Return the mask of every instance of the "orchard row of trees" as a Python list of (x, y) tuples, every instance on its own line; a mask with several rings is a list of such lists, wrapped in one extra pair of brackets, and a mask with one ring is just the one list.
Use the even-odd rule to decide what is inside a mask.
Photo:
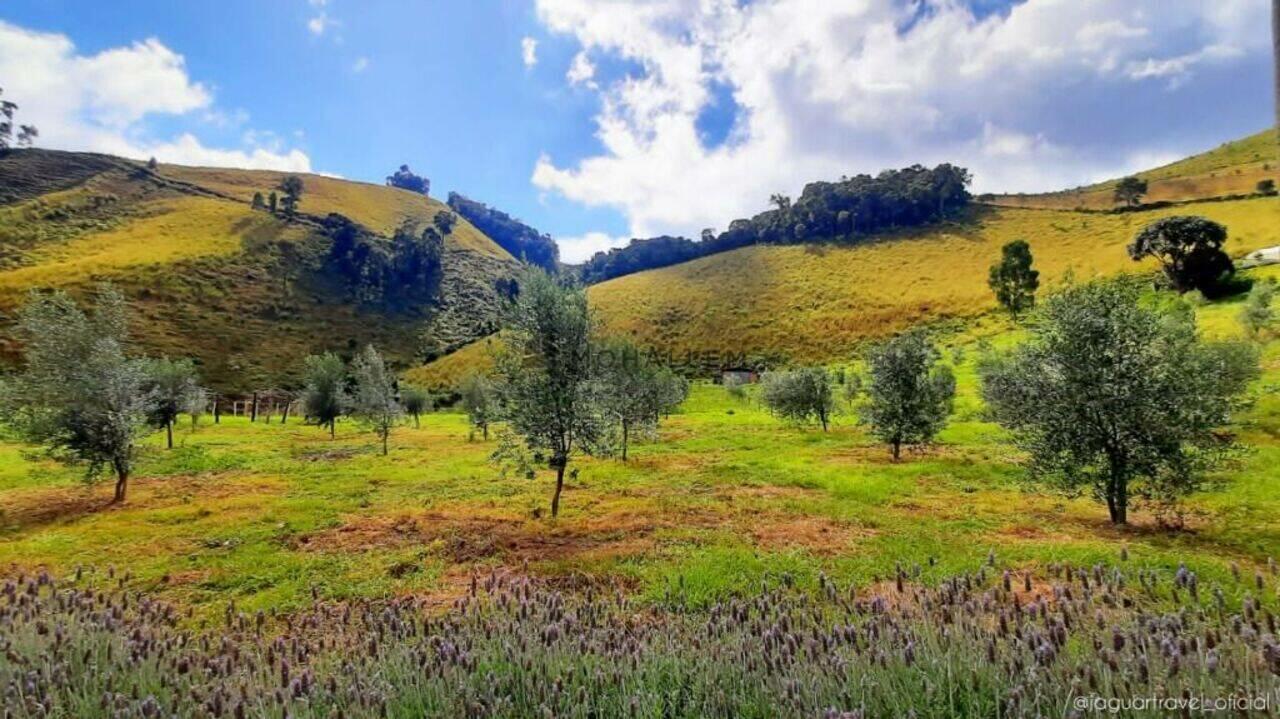
[[(1106, 504), (1112, 522), (1126, 523), (1131, 499), (1140, 495), (1160, 511), (1174, 509), (1179, 498), (1202, 487), (1207, 474), (1237, 449), (1230, 437), (1220, 431), (1240, 404), (1248, 384), (1259, 376), (1259, 349), (1248, 341), (1205, 341), (1197, 335), (1193, 309), (1181, 300), (1163, 308), (1144, 301), (1132, 280), (1098, 280), (1066, 288), (1050, 297), (1028, 323), (1029, 340), (1006, 352), (986, 349), (977, 364), (986, 418), (1006, 428), (1013, 444), (1026, 454), (1029, 476), (1072, 492), (1084, 489)], [(929, 443), (945, 426), (951, 413), (956, 382), (939, 349), (919, 330), (910, 331), (874, 348), (866, 359), (867, 379), (855, 378), (846, 385), (861, 421), (873, 435), (890, 446), (895, 462), (903, 445)], [(764, 375), (761, 398), (775, 414), (793, 421), (819, 421), (825, 429), (837, 406), (827, 371), (817, 366)], [(1265, 283), (1244, 313), (1254, 313), (1269, 327), (1275, 320), (1270, 306), (1275, 290)]]
[(734, 220), (719, 236), (711, 228), (703, 231), (700, 242), (674, 237), (660, 237), (647, 240), (633, 239), (628, 246), (596, 254), (581, 267), (581, 280), (592, 283), (639, 271), (674, 264), (698, 257), (754, 244), (789, 244), (825, 239), (858, 237), (896, 228), (917, 226), (936, 221), (968, 204), (971, 175), (967, 169), (944, 163), (932, 169), (917, 165), (897, 170), (887, 170), (876, 176), (860, 175), (835, 182), (810, 182), (795, 201), (778, 193), (769, 200), (774, 207), (749, 219)]
[(27, 440), (45, 446), (56, 459), (85, 464), (91, 478), (108, 471), (116, 477), (114, 501), (124, 501), (132, 467), (134, 446), (145, 432), (164, 428), (171, 448), (173, 425), (182, 412), (201, 412), (207, 400), (190, 360), (135, 358), (126, 355), (128, 332), (125, 298), (113, 287), (101, 286), (92, 314), (86, 314), (61, 290), (46, 294), (33, 293), (18, 317), (18, 334), (25, 344), (25, 370), (0, 384), (0, 412), (8, 424)]

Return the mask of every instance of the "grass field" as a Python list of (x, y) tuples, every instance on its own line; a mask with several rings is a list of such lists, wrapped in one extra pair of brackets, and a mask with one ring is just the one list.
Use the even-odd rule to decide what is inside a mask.
[[(111, 565), (130, 574), (130, 585), (194, 608), (198, 617), (212, 617), (232, 600), (241, 611), (298, 609), (309, 602), (313, 586), (330, 598), (413, 596), (444, 605), (464, 593), (474, 571), (529, 572), (569, 587), (614, 582), (645, 601), (660, 602), (674, 585), (696, 606), (786, 572), (803, 587), (815, 588), (820, 573), (844, 583), (874, 584), (892, 576), (898, 562), (920, 565), (925, 583), (974, 567), (992, 550), (1014, 567), (1041, 567), (1061, 561), (1083, 566), (1112, 561), (1123, 544), (1136, 566), (1171, 570), (1184, 561), (1207, 581), (1228, 576), (1234, 562), (1250, 575), (1280, 551), (1280, 341), (1267, 344), (1264, 379), (1253, 389), (1256, 402), (1235, 428), (1251, 453), (1221, 475), (1223, 487), (1192, 498), (1188, 530), (1163, 531), (1142, 511), (1131, 528), (1114, 528), (1096, 503), (1033, 491), (1022, 483), (1014, 454), (995, 427), (981, 420), (974, 370), (979, 335), (1003, 344), (1015, 340), (1001, 319), (993, 318), (951, 339), (964, 352), (956, 369), (961, 387), (954, 417), (936, 445), (895, 464), (845, 413), (830, 432), (781, 424), (758, 406), (753, 394), (737, 400), (715, 385), (698, 383), (682, 409), (662, 424), (659, 439), (635, 446), (632, 460), (584, 459), (567, 486), (561, 518), (545, 518), (551, 478), (504, 477), (487, 459), (496, 442), (470, 441), (464, 417), (448, 412), (425, 417), (421, 428), (399, 427), (392, 436), (390, 457), (380, 456), (372, 434), (343, 422), (334, 441), (316, 427), (228, 418), (179, 431), (175, 450), (164, 451), (159, 435), (148, 441), (127, 505), (108, 506), (109, 488), (83, 486), (77, 472), (30, 456), (14, 443), (0, 444), (0, 567), (69, 571), (80, 565)], [(1203, 331), (1216, 336), (1235, 335), (1240, 298), (1199, 308)]]
[[(1143, 202), (1182, 201), (1253, 194), (1260, 180), (1280, 180), (1280, 150), (1275, 129), (1268, 129), (1251, 136), (1227, 143), (1208, 151), (1136, 175), (1148, 181), (1148, 192)], [(1116, 207), (1114, 196), (1115, 179), (1094, 185), (1051, 193), (996, 196), (992, 201), (1001, 205), (1063, 209), (1107, 210)]]
[(669, 267), (622, 277), (591, 287), (589, 295), (607, 330), (678, 356), (707, 353), (757, 356), (779, 361), (839, 361), (869, 339), (885, 337), (917, 323), (963, 322), (990, 311), (995, 302), (986, 283), (988, 268), (998, 257), (1002, 244), (1024, 238), (1031, 246), (1043, 287), (1053, 287), (1069, 272), (1078, 279), (1146, 268), (1129, 260), (1124, 247), (1139, 229), (1160, 217), (1188, 213), (1202, 215), (1228, 226), (1227, 251), (1235, 257), (1257, 248), (1280, 244), (1280, 199), (1259, 198), (1209, 203), (1137, 213), (1103, 214), (1004, 208), (976, 208), (966, 221), (888, 237), (863, 245), (752, 246)]

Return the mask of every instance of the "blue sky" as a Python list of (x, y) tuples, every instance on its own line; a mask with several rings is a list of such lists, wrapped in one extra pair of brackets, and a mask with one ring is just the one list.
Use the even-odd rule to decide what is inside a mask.
[(695, 233), (761, 209), (772, 192), (798, 193), (804, 182), (920, 162), (956, 161), (975, 169), (977, 190), (1052, 190), (1150, 166), (1259, 130), (1271, 117), (1267, 0), (1076, 2), (975, 0), (968, 2), (733, 0), (479, 0), (468, 2), (305, 0), (190, 2), (7, 0), (0, 8), (0, 87), (22, 107), (20, 117), (41, 127), (41, 145), (155, 156), (167, 161), (307, 169), (376, 182), (404, 161), (431, 179), (435, 197), (454, 189), (497, 206), (556, 236), (571, 261), (639, 234)]

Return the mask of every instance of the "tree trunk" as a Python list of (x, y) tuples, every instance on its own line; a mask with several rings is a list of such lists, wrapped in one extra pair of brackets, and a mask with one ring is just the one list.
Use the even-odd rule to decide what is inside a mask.
[(291, 405), (291, 402), (286, 402), (284, 409), (282, 413), (281, 424), (283, 425), (287, 423), (288, 418)]
[(421, 428), (420, 427), (420, 423), (419, 414), (415, 412), (413, 415), (415, 424), (415, 429)]
[(254, 392), (252, 396), (251, 417), (250, 415), (251, 422), (256, 422), (258, 411), (258, 393)]
[(167, 448), (172, 450), (173, 446), (173, 420), (166, 421), (167, 441)]
[(557, 472), (555, 490), (553, 496), (551, 507), (551, 515), (553, 518), (558, 516), (559, 507), (561, 495), (563, 488), (563, 482), (566, 466), (567, 468), (567, 458), (560, 460), (554, 460), (555, 466)]
[(382, 452), (383, 456), (388, 456), (388, 450), (389, 430), (384, 430), (382, 433)]
[(487, 423), (482, 426), (482, 430), (483, 440), (487, 442), (488, 440), (488, 427)]
[(628, 422), (624, 421), (622, 423), (622, 461), (627, 462), (627, 455), (629, 439), (629, 427)]
[(828, 432), (828, 417), (826, 411), (820, 411), (820, 418), (822, 426), (824, 432)]
[(117, 481), (115, 487), (113, 499), (113, 503), (120, 503), (125, 502), (128, 479), (128, 469), (118, 462), (112, 462), (117, 474)]
[(336, 418), (330, 420), (329, 425), (331, 435), (331, 439), (336, 438)]
[(220, 406), (219, 401), (215, 398), (213, 405), (213, 410), (214, 420), (215, 424), (220, 424)]
[(1113, 524), (1127, 524), (1127, 472), (1125, 463), (1113, 457), (1109, 459), (1109, 467), (1110, 473), (1107, 480), (1106, 497), (1110, 519)]
[(891, 442), (892, 450), (892, 455), (893, 461), (897, 462), (900, 458), (901, 441), (896, 439)]

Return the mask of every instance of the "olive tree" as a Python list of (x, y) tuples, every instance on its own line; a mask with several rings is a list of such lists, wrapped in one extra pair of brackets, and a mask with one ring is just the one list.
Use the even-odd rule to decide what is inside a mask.
[(529, 450), (546, 457), (556, 476), (550, 514), (557, 517), (567, 466), (576, 453), (594, 453), (608, 449), (608, 423), (603, 415), (598, 384), (593, 369), (592, 345), (593, 321), (584, 289), (563, 283), (538, 269), (530, 270), (521, 282), (521, 291), (506, 315), (506, 346), (495, 359), (503, 419)]
[(167, 358), (146, 361), (146, 385), (153, 399), (148, 418), (149, 422), (154, 428), (166, 430), (167, 448), (173, 449), (173, 428), (179, 416), (194, 406), (203, 404), (205, 394), (199, 383), (198, 376), (193, 362), (189, 359), (172, 360)]
[(46, 294), (33, 293), (18, 315), (18, 333), (23, 342), (24, 368), (4, 384), (0, 403), (5, 419), (25, 440), (43, 445), (56, 460), (87, 465), (87, 478), (96, 479), (105, 468), (113, 472), (116, 479), (113, 502), (124, 502), (136, 443), (147, 430), (147, 417), (154, 403), (147, 387), (146, 361), (128, 357), (124, 350), (127, 340), (126, 300), (114, 289), (105, 285), (99, 288), (92, 313), (86, 315), (67, 294), (59, 291)]
[(914, 330), (903, 334), (873, 349), (868, 358), (867, 398), (859, 409), (860, 419), (877, 438), (889, 444), (895, 461), (899, 459), (902, 446), (929, 442), (944, 427), (951, 412), (955, 389), (955, 380), (949, 367), (940, 363), (941, 354), (922, 331)]
[(336, 420), (348, 411), (350, 404), (350, 398), (347, 389), (347, 369), (341, 358), (331, 352), (326, 354), (308, 356), (305, 361), (304, 374), (303, 405), (304, 415), (309, 423), (329, 428), (332, 438), (336, 433)]
[(408, 385), (402, 385), (400, 395), (401, 403), (405, 412), (413, 417), (415, 428), (420, 427), (420, 415), (430, 411), (432, 406), (432, 397), (429, 391), (420, 387)]
[(489, 437), (489, 426), (495, 419), (498, 412), (494, 384), (490, 378), (480, 373), (474, 373), (467, 376), (463, 382), (460, 389), (462, 407), (467, 416), (474, 436), (474, 430), (480, 430), (483, 438), (486, 442)]
[(1240, 323), (1249, 335), (1256, 338), (1270, 331), (1275, 324), (1275, 312), (1273, 305), (1276, 292), (1276, 285), (1274, 281), (1262, 281), (1254, 285), (1244, 306), (1238, 316)]
[(798, 422), (818, 421), (824, 431), (828, 430), (830, 418), (835, 410), (835, 401), (826, 370), (820, 367), (808, 367), (793, 370), (766, 373), (762, 380), (761, 398), (767, 407), (776, 415), (782, 418)]
[(608, 417), (615, 423), (619, 433), (621, 459), (626, 462), (631, 438), (639, 434), (651, 434), (656, 430), (662, 415), (682, 402), (687, 391), (687, 385), (679, 376), (655, 362), (630, 342), (620, 340), (606, 343), (597, 354), (601, 384), (603, 409)]
[(389, 434), (403, 415), (403, 408), (397, 395), (396, 376), (386, 368), (384, 359), (374, 346), (368, 344), (354, 361), (351, 370), (354, 388), (351, 404), (352, 415), (357, 421), (373, 430), (381, 440), (383, 456), (388, 455)]
[(1245, 342), (1205, 342), (1197, 336), (1193, 313), (1155, 309), (1140, 304), (1137, 290), (1128, 284), (1097, 281), (1063, 290), (1043, 305), (1031, 327), (1031, 339), (1008, 353), (989, 355), (980, 362), (981, 391), (992, 418), (1011, 432), (1017, 446), (1026, 452), (1030, 477), (1055, 482), (1064, 489), (1091, 488), (1095, 496), (1106, 503), (1112, 523), (1127, 522), (1129, 502), (1135, 490), (1155, 499), (1170, 500), (1197, 488), (1204, 471), (1220, 459), (1227, 442), (1214, 430), (1227, 422), (1235, 400), (1258, 373), (1257, 350)]

